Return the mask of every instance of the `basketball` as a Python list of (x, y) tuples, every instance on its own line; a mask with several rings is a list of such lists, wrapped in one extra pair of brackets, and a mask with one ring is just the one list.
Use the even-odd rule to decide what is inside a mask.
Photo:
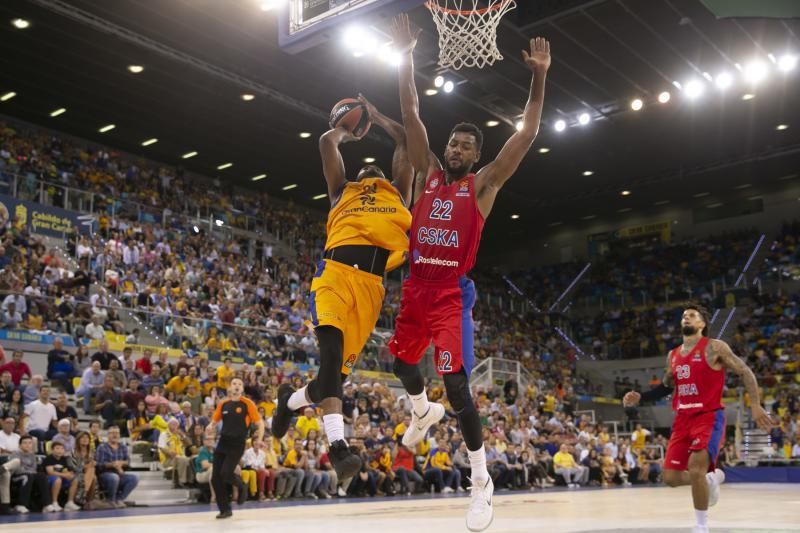
[(343, 127), (357, 137), (361, 137), (367, 133), (371, 124), (369, 114), (367, 108), (361, 101), (351, 98), (340, 100), (331, 111), (329, 123), (331, 128)]

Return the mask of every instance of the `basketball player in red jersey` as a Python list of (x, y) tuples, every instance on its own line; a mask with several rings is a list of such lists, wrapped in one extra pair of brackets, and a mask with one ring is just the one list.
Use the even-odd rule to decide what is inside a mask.
[(489, 215), (499, 190), (514, 173), (529, 150), (537, 134), (541, 118), (546, 74), (551, 62), (548, 42), (542, 38), (530, 40), (530, 52), (523, 51), (524, 62), (534, 72), (523, 118), (523, 127), (508, 140), (495, 160), (473, 174), (472, 169), (479, 160), (483, 136), (477, 125), (461, 123), (454, 127), (444, 152), (444, 167), (430, 152), (426, 129), (419, 117), (418, 100), (414, 79), (412, 54), (419, 32), (412, 32), (406, 15), (400, 15), (393, 22), (394, 47), (405, 54), (400, 69), (400, 98), (410, 161), (420, 179), (415, 181), (409, 256), (410, 275), (403, 285), (401, 306), (390, 348), (395, 357), (394, 371), (408, 392), (413, 407), (412, 422), (403, 437), (403, 444), (411, 447), (424, 438), (430, 427), (444, 416), (444, 406), (428, 402), (422, 376), (417, 365), (430, 344), (434, 343), (436, 369), (443, 377), (448, 399), (457, 416), (468, 452), (471, 467), (472, 499), (466, 520), (469, 531), (483, 531), (493, 520), (492, 498), (493, 484), (487, 469), (479, 416), (469, 390), (469, 377), (474, 361), (472, 308), (475, 301), (474, 283), (466, 276), (474, 264), (485, 219)]
[(769, 416), (760, 403), (759, 387), (753, 373), (724, 341), (707, 338), (709, 318), (705, 308), (698, 305), (686, 305), (682, 319), (683, 344), (673, 349), (668, 355), (662, 384), (655, 389), (642, 394), (632, 391), (623, 396), (623, 405), (631, 406), (643, 401), (653, 401), (672, 394), (676, 414), (664, 463), (664, 482), (671, 487), (691, 485), (696, 518), (693, 533), (708, 533), (707, 508), (716, 504), (719, 497), (719, 487), (725, 478), (724, 473), (715, 467), (718, 454), (724, 443), (725, 419), (722, 398), (725, 380), (725, 368), (740, 375), (751, 402), (752, 418), (761, 429), (768, 431), (773, 427)]

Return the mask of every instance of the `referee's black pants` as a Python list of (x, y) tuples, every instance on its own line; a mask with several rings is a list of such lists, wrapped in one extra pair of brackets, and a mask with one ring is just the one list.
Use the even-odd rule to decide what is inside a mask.
[(240, 477), (236, 476), (234, 472), (240, 461), (243, 455), (245, 447), (244, 438), (241, 443), (226, 443), (221, 440), (214, 452), (213, 459), (213, 466), (211, 484), (214, 489), (216, 497), (218, 509), (222, 512), (231, 511), (230, 490), (232, 486), (237, 486), (240, 492), (246, 489)]

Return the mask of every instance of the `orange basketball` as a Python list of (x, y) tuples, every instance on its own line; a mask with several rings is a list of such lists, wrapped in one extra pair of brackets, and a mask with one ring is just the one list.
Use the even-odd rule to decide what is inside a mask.
[(371, 123), (368, 111), (365, 105), (357, 99), (349, 98), (340, 101), (335, 105), (331, 111), (329, 123), (331, 128), (343, 127), (357, 137), (361, 137), (366, 134), (370, 127)]

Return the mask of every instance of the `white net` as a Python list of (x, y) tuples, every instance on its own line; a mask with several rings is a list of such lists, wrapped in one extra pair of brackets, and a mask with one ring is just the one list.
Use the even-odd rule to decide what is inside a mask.
[(516, 0), (488, 0), (488, 5), (482, 7), (478, 0), (431, 0), (425, 3), (431, 12), (439, 33), (439, 67), (456, 70), (466, 67), (482, 68), (504, 58), (496, 45), (497, 28), (501, 19), (507, 12), (516, 7)]

